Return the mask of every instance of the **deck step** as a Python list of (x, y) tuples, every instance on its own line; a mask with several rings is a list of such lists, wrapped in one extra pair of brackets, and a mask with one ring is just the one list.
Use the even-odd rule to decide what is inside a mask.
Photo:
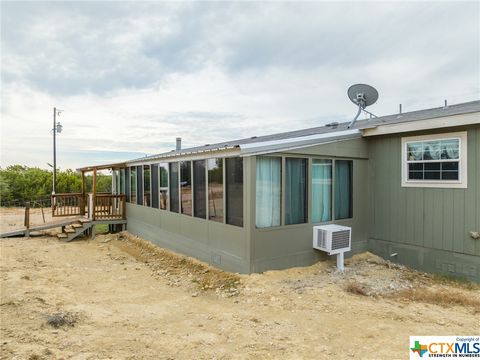
[(63, 231), (66, 233), (76, 233), (76, 230), (68, 228), (67, 228)]
[(68, 238), (68, 235), (65, 233), (61, 233), (57, 234), (57, 236), (59, 239), (63, 239)]
[(82, 218), (82, 219), (77, 220), (82, 223), (90, 223), (91, 221), (91, 220), (86, 218)]
[(83, 224), (75, 223), (74, 222), (71, 226), (74, 228), (83, 228)]

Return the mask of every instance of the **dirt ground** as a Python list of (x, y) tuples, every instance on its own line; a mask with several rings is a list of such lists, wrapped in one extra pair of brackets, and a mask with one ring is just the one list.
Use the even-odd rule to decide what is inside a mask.
[[(2, 207), (0, 210), (0, 233), (7, 232), (24, 228), (25, 208), (18, 208), (14, 207), (10, 208), (6, 208)], [(43, 208), (43, 215), (41, 208), (30, 208), (30, 227), (38, 225), (42, 225), (46, 223), (54, 222), (58, 222), (66, 220), (75, 218), (75, 216), (67, 217), (58, 217), (52, 218), (52, 212), (51, 208)]]
[(411, 271), (384, 261), (368, 253), (358, 255), (347, 260), (345, 273), (336, 273), (333, 262), (322, 262), (309, 267), (247, 275), (224, 273), (199, 262), (155, 247), (126, 233), (118, 235), (102, 235), (93, 240), (83, 239), (65, 244), (52, 237), (0, 239), (1, 261), (1, 359), (332, 359), (408, 359), (409, 335), (478, 335), (480, 327), (480, 287), (476, 284), (457, 282)]

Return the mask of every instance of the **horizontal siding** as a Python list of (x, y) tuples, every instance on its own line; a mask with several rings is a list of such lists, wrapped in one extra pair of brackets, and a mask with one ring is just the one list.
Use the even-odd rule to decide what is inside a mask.
[[(472, 239), (470, 235), (470, 231), (480, 231), (480, 125), (468, 128), (468, 188), (464, 189), (430, 188), (409, 188), (401, 187), (401, 135), (379, 137), (370, 139), (369, 152), (370, 163), (369, 170), (371, 202), (370, 238), (380, 240), (470, 255), (480, 255), (480, 241)], [(418, 135), (419, 133), (405, 135), (405, 136)]]

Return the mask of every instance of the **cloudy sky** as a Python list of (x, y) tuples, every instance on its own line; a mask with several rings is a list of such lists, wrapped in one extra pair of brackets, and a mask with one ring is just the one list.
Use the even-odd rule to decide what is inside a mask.
[(397, 112), (399, 102), (405, 111), (440, 106), (445, 98), (452, 104), (480, 98), (480, 2), (310, 2), (306, 3), (242, 2), (191, 3), (131, 2), (9, 2), (1, 1), (1, 167), (17, 163), (46, 168), (52, 157), (52, 115), (54, 106), (64, 110), (58, 120), (65, 126), (58, 138), (58, 164), (62, 169), (124, 160), (173, 149), (176, 136), (182, 136), (184, 147), (321, 125), (333, 121), (350, 121), (356, 110), (345, 95), (348, 85), (361, 82), (371, 84), (379, 90), (380, 100), (369, 109), (379, 116)]

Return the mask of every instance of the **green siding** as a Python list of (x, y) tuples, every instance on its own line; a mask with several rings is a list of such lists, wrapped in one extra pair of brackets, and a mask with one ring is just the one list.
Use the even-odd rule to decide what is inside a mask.
[[(309, 222), (302, 224), (289, 225), (270, 228), (257, 229), (252, 221), (251, 237), (252, 245), (252, 272), (261, 272), (272, 269), (280, 269), (298, 266), (307, 266), (319, 260), (330, 258), (325, 253), (314, 249), (312, 243), (314, 225), (309, 218)], [(368, 179), (368, 159), (353, 159), (353, 219), (333, 220), (331, 223), (352, 227), (352, 250), (347, 257), (367, 249), (369, 208)], [(320, 157), (325, 153), (320, 146), (314, 148), (301, 149), (305, 156), (317, 153)], [(251, 209), (251, 217), (255, 220), (255, 208), (254, 205)], [(311, 213), (310, 194), (308, 200), (308, 207)], [(252, 168), (252, 178), (255, 178), (255, 170)], [(312, 182), (309, 174), (309, 180), (308, 185)], [(359, 145), (357, 140), (354, 145)], [(354, 146), (348, 146), (351, 150)], [(347, 155), (353, 155), (353, 151)], [(309, 185), (309, 194), (311, 190)]]
[[(244, 273), (250, 273), (250, 221), (248, 217), (248, 211), (244, 212), (244, 227), (229, 225), (163, 210), (127, 203), (127, 230), (132, 234), (137, 235), (158, 245), (183, 254), (188, 255), (228, 271)], [(244, 158), (244, 208), (246, 210), (247, 198), (251, 191), (251, 186), (249, 174), (250, 158)]]
[[(461, 274), (480, 281), (480, 241), (470, 238), (469, 231), (480, 231), (480, 124), (468, 128), (459, 128), (437, 131), (410, 133), (351, 140), (309, 147), (278, 155), (353, 159), (353, 219), (332, 221), (352, 228), (352, 254), (368, 249), (388, 258), (394, 253), (398, 253), (394, 260), (421, 270)], [(227, 270), (245, 273), (307, 265), (319, 260), (329, 258), (325, 254), (312, 248), (312, 225), (310, 217), (308, 223), (261, 229), (255, 228), (255, 184), (256, 156), (244, 157), (244, 227), (240, 228), (151, 208), (131, 204), (127, 204), (128, 230), (157, 244), (185, 254), (193, 256)], [(421, 188), (401, 187), (401, 137), (406, 136), (468, 130), (468, 189)], [(219, 254), (221, 258), (221, 264), (213, 263), (213, 258), (218, 259)], [(311, 214), (310, 192), (308, 207)]]
[[(458, 128), (439, 131), (421, 132), (369, 138), (369, 167), (371, 214), (369, 238), (375, 240), (467, 255), (472, 255), (473, 263), (478, 263), (477, 271), (480, 277), (480, 241), (472, 239), (470, 235), (470, 231), (480, 231), (480, 126), (476, 125), (466, 128)], [(464, 189), (441, 188), (401, 187), (401, 137), (431, 133), (442, 133), (467, 130), (468, 154), (468, 188)], [(446, 268), (438, 263), (435, 268), (440, 269)]]

